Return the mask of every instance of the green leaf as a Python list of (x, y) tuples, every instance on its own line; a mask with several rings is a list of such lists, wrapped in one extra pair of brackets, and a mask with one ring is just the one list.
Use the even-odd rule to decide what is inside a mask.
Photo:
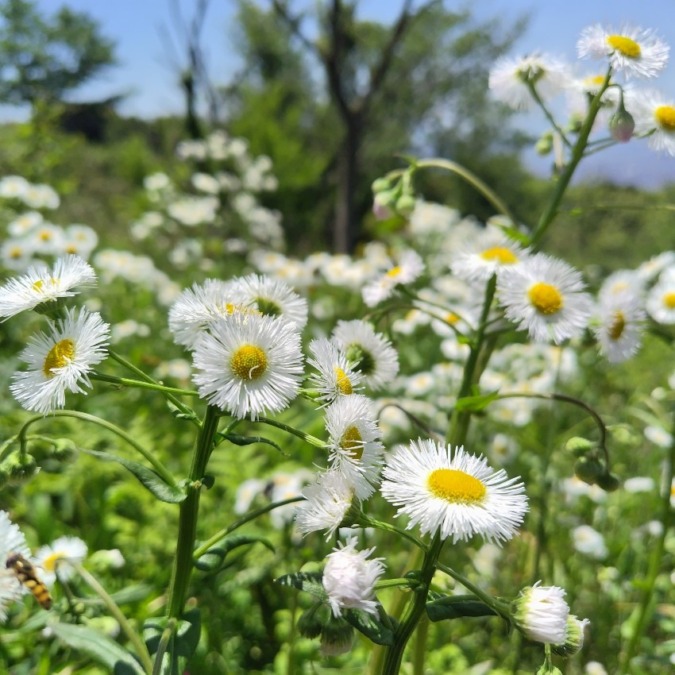
[(310, 573), (296, 573), (285, 575), (274, 580), (281, 585), (295, 588), (309, 593), (323, 600), (327, 600), (327, 595), (322, 583), (322, 572), (314, 572)]
[(157, 498), (162, 501), (169, 503), (181, 503), (186, 497), (186, 493), (178, 487), (170, 485), (161, 477), (157, 473), (143, 465), (128, 459), (116, 456), (106, 452), (83, 449), (82, 452), (106, 461), (113, 461), (123, 466), (128, 470)]
[(445, 597), (427, 603), (426, 608), (429, 619), (435, 622), (447, 619), (453, 619), (463, 617), (495, 616), (498, 614), (485, 603), (477, 599), (472, 595), (458, 595)]
[[(193, 655), (198, 645), (201, 627), (201, 617), (198, 609), (193, 609), (183, 614), (175, 630), (167, 652), (188, 658)], [(165, 617), (147, 620), (143, 627), (143, 636), (150, 653), (155, 654), (157, 650), (162, 634), (166, 628), (169, 620)]]
[(266, 444), (272, 446), (281, 453), (285, 454), (281, 447), (276, 443), (262, 436), (245, 436), (232, 433), (222, 434), (223, 437), (234, 444), (240, 446), (244, 446), (257, 443)]
[(63, 623), (50, 624), (51, 630), (58, 639), (73, 649), (86, 654), (116, 675), (144, 675), (144, 671), (134, 657), (117, 643), (104, 635), (86, 626)]
[(392, 629), (379, 621), (378, 618), (362, 610), (348, 609), (343, 614), (344, 619), (357, 630), (363, 634), (376, 644), (386, 646), (392, 646), (394, 643), (394, 634)]
[(195, 567), (201, 571), (212, 572), (222, 568), (227, 554), (233, 550), (242, 546), (251, 545), (257, 543), (261, 543), (272, 552), (275, 551), (274, 546), (266, 539), (260, 536), (246, 535), (236, 535), (225, 537), (211, 547), (195, 561)]
[(487, 407), (490, 403), (499, 398), (499, 392), (490, 392), (490, 393), (473, 396), (469, 396), (458, 399), (455, 405), (456, 410), (461, 411), (466, 411), (477, 412), (482, 410)]

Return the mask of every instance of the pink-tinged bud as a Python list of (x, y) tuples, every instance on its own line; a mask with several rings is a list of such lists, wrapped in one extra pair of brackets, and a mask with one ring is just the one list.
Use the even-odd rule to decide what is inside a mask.
[(391, 204), (389, 193), (378, 193), (374, 196), (372, 211), (376, 220), (385, 220), (393, 216), (393, 210), (390, 208)]
[(624, 143), (629, 141), (633, 135), (635, 127), (635, 121), (631, 114), (621, 104), (619, 108), (612, 116), (609, 122), (609, 128), (611, 136), (616, 140)]

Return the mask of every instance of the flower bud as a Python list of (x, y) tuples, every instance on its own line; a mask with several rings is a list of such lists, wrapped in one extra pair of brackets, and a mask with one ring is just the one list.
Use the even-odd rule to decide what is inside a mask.
[(635, 122), (633, 117), (625, 108), (622, 101), (620, 106), (610, 119), (609, 124), (610, 135), (616, 140), (624, 143), (629, 141), (633, 135), (635, 127)]
[(301, 635), (307, 638), (314, 638), (318, 637), (329, 620), (331, 615), (330, 609), (324, 603), (317, 603), (302, 613), (297, 624), (298, 629)]
[(538, 139), (535, 145), (535, 150), (539, 155), (544, 156), (550, 153), (552, 149), (553, 145), (553, 140), (551, 132), (547, 132)]
[(403, 194), (396, 202), (395, 206), (396, 212), (403, 216), (407, 216), (411, 214), (415, 207), (416, 201), (415, 197), (409, 194)]
[(565, 590), (555, 586), (545, 587), (539, 586), (539, 582), (533, 586), (523, 589), (514, 603), (514, 610), (513, 614), (516, 625), (529, 640), (551, 644), (560, 644), (565, 642), (569, 612), (569, 607), (564, 599)]
[(620, 484), (619, 478), (615, 475), (611, 473), (607, 472), (602, 474), (598, 476), (596, 480), (596, 484), (606, 492), (611, 492), (615, 491), (619, 488)]
[(375, 180), (372, 184), (371, 188), (374, 193), (377, 194), (391, 189), (391, 185), (390, 181), (386, 178), (381, 177)]
[(323, 628), (321, 634), (321, 653), (325, 656), (335, 656), (349, 652), (352, 647), (354, 636), (354, 630), (351, 625), (341, 618), (331, 617), (327, 623)]
[(584, 630), (586, 625), (590, 623), (589, 619), (579, 620), (575, 615), (570, 615), (567, 620), (566, 635), (564, 643), (552, 646), (553, 652), (564, 657), (570, 657), (577, 653), (582, 649), (584, 642)]
[(565, 450), (572, 453), (577, 457), (582, 457), (595, 447), (595, 443), (583, 437), (572, 437), (565, 443)]
[(596, 484), (598, 477), (605, 473), (604, 467), (597, 459), (589, 457), (582, 457), (575, 463), (574, 472), (579, 479), (590, 485)]

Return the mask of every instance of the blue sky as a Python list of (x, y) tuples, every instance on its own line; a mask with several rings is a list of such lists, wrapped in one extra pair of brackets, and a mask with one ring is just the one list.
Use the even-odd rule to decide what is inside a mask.
[[(123, 114), (150, 117), (181, 112), (182, 100), (177, 84), (177, 69), (171, 62), (174, 56), (165, 47), (160, 35), (162, 30), (178, 37), (169, 10), (171, 0), (66, 0), (67, 6), (87, 12), (98, 20), (105, 34), (116, 41), (119, 64), (79, 91), (77, 99), (95, 99), (122, 92), (129, 95), (119, 109)], [(450, 8), (469, 6), (477, 18), (503, 17), (507, 22), (527, 13), (531, 18), (529, 28), (512, 50), (514, 54), (525, 54), (537, 50), (562, 56), (571, 61), (576, 60), (575, 45), (580, 31), (589, 24), (600, 23), (618, 28), (625, 23), (654, 28), (674, 49), (666, 72), (653, 85), (675, 97), (675, 7), (675, 0), (649, 0), (641, 3), (636, 0), (476, 0), (465, 2), (445, 1)], [(225, 82), (236, 68), (231, 42), (234, 0), (212, 0), (203, 36), (203, 43), (212, 79), (218, 83)], [(586, 170), (587, 174), (610, 167), (614, 175), (628, 182), (645, 177), (643, 162), (649, 164), (647, 173), (675, 180), (675, 160), (639, 151), (633, 147), (627, 152), (632, 158), (622, 172), (620, 155), (626, 155), (626, 145), (612, 152), (601, 154)], [(359, 4), (361, 15), (386, 19), (395, 15), (403, 0), (361, 0)], [(64, 4), (62, 0), (38, 0), (37, 4), (47, 14)], [(0, 109), (0, 119), (14, 119), (22, 114), (16, 109)], [(189, 19), (195, 0), (177, 0)], [(537, 124), (527, 118), (523, 124)], [(313, 4), (297, 0), (301, 4)]]

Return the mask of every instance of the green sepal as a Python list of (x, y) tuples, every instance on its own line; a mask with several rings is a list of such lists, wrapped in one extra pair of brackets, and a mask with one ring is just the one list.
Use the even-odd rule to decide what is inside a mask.
[(281, 585), (295, 588), (307, 592), (316, 597), (325, 601), (328, 597), (322, 583), (323, 572), (300, 572), (285, 575), (276, 579), (275, 582)]
[(234, 535), (222, 539), (212, 546), (194, 562), (195, 567), (200, 570), (206, 572), (213, 572), (222, 569), (224, 566), (226, 556), (233, 550), (242, 546), (251, 545), (257, 543), (261, 543), (269, 550), (274, 553), (275, 551), (274, 546), (266, 539), (260, 536), (246, 535)]
[(135, 476), (141, 483), (145, 487), (159, 500), (168, 503), (179, 503), (185, 500), (187, 494), (180, 488), (169, 484), (154, 471), (139, 463), (106, 452), (83, 449), (81, 451), (102, 460), (115, 462), (123, 466)]
[(144, 675), (143, 669), (132, 655), (116, 642), (101, 633), (86, 626), (57, 622), (50, 625), (50, 630), (63, 643), (76, 651), (86, 654), (94, 660), (104, 666), (107, 670), (115, 675)]
[(436, 622), (447, 619), (452, 619), (466, 617), (497, 616), (497, 613), (485, 603), (477, 599), (472, 595), (458, 595), (456, 596), (448, 596), (440, 598), (426, 604), (427, 615), (431, 621)]
[(348, 609), (342, 612), (342, 616), (349, 624), (376, 644), (386, 646), (393, 646), (394, 642), (394, 633), (392, 628), (385, 625), (375, 616), (362, 610), (352, 609)]

